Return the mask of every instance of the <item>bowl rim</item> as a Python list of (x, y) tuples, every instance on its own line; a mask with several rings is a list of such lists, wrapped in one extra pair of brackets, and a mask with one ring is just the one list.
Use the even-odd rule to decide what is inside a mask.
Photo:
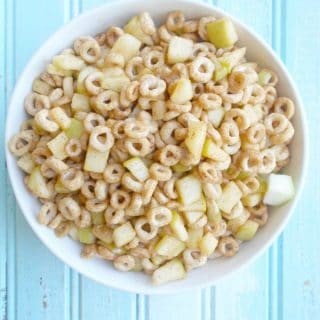
[[(117, 281), (106, 281), (86, 270), (80, 270), (76, 264), (74, 263), (52, 245), (47, 238), (36, 231), (31, 222), (31, 217), (25, 213), (23, 202), (17, 195), (17, 186), (14, 182), (13, 175), (15, 170), (9, 161), (10, 153), (8, 149), (7, 144), (10, 138), (8, 120), (15, 99), (17, 88), (20, 87), (33, 61), (35, 61), (43, 47), (50, 43), (55, 36), (59, 34), (70, 25), (77, 24), (79, 20), (88, 20), (91, 16), (95, 16), (96, 12), (114, 5), (124, 6), (132, 3), (132, 0), (119, 0), (116, 2), (112, 1), (81, 13), (65, 24), (60, 27), (47, 38), (33, 54), (24, 67), (15, 84), (14, 89), (11, 95), (6, 117), (5, 138), (5, 149), (7, 169), (15, 197), (20, 209), (32, 230), (41, 241), (51, 252), (68, 266), (77, 272), (96, 282), (108, 287), (132, 293), (147, 294), (166, 294), (179, 293), (192, 290), (196, 290), (215, 285), (216, 283), (240, 270), (263, 254), (283, 231), (294, 211), (301, 196), (305, 184), (309, 159), (309, 135), (305, 111), (299, 91), (292, 77), (284, 64), (271, 47), (256, 31), (227, 12), (214, 5), (192, 0), (176, 0), (171, 3), (176, 5), (191, 4), (216, 12), (215, 13), (229, 18), (237, 24), (268, 52), (277, 63), (288, 80), (288, 84), (293, 90), (301, 116), (301, 135), (303, 144), (304, 152), (302, 159), (300, 178), (300, 184), (296, 186), (296, 194), (287, 213), (275, 230), (265, 243), (256, 251), (251, 254), (249, 258), (216, 279), (211, 280), (204, 284), (195, 284), (187, 286), (182, 285), (173, 289), (166, 289), (166, 286), (159, 287), (155, 287), (151, 285), (146, 289), (135, 289), (131, 287), (127, 288), (117, 284)], [(148, 0), (153, 2), (157, 3), (157, 0)]]

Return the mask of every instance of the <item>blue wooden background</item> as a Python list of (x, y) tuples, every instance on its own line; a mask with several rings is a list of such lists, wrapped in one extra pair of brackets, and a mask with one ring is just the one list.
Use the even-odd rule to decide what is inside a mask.
[[(251, 265), (211, 288), (173, 296), (148, 296), (129, 294), (101, 286), (72, 271), (49, 252), (34, 235), (17, 207), (7, 175), (4, 157), (4, 142), (2, 137), (0, 151), (0, 319), (39, 320), (72, 320), (81, 319), (130, 320), (156, 320), (160, 319), (203, 320), (215, 319), (228, 320), (287, 320), (307, 320), (320, 319), (320, 220), (319, 203), (320, 197), (319, 172), (320, 154), (319, 150), (320, 96), (320, 0), (212, 0), (213, 4), (226, 10), (256, 30), (275, 50), (285, 63), (295, 79), (301, 92), (309, 121), (311, 140), (311, 153), (310, 171), (305, 190), (293, 217), (284, 232), (271, 249)], [(105, 0), (0, 0), (0, 133), (3, 138), (6, 109), (16, 79), (32, 54), (56, 29), (80, 13), (106, 2)]]

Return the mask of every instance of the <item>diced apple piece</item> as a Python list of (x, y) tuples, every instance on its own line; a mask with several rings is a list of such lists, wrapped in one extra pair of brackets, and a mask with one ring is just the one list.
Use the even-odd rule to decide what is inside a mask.
[(185, 244), (181, 241), (172, 236), (166, 235), (162, 237), (162, 238), (156, 245), (154, 249), (157, 254), (164, 256), (170, 259), (179, 255), (185, 248)]
[(213, 80), (215, 81), (219, 81), (226, 77), (231, 71), (230, 64), (225, 61), (220, 61), (218, 60), (214, 62), (215, 66), (215, 72), (214, 70)]
[(115, 91), (120, 92), (124, 86), (128, 85), (130, 82), (129, 78), (126, 75), (123, 69), (118, 67), (110, 67), (112, 68), (108, 68), (104, 69), (103, 74), (104, 72), (104, 77), (101, 84), (104, 89), (107, 89)]
[(220, 223), (222, 220), (222, 216), (220, 211), (216, 211), (208, 209), (207, 212), (208, 221), (212, 223)]
[(258, 77), (258, 84), (262, 86), (263, 86), (267, 85), (272, 77), (272, 75), (269, 70), (265, 69), (263, 69), (259, 72)]
[(214, 44), (217, 48), (226, 48), (231, 47), (237, 42), (238, 38), (236, 30), (232, 22), (232, 21), (227, 18), (221, 18), (223, 19), (218, 19), (212, 22), (208, 23), (206, 27), (207, 27), (208, 38), (210, 42)]
[(202, 195), (202, 189), (200, 180), (193, 175), (189, 175), (180, 179), (176, 181), (176, 189), (178, 193), (180, 202), (185, 205), (188, 205), (200, 199)]
[(202, 217), (204, 213), (200, 211), (187, 211), (183, 212), (185, 218), (189, 225), (191, 225), (191, 226), (196, 222)]
[(181, 79), (176, 80), (173, 85), (172, 90), (170, 93), (170, 98), (173, 103), (180, 104), (184, 104), (192, 99), (193, 95), (193, 91), (191, 82), (189, 79), (183, 78), (179, 78)]
[(188, 239), (186, 243), (187, 247), (192, 249), (197, 248), (200, 240), (203, 236), (204, 230), (203, 232), (203, 228), (192, 229), (192, 228), (188, 230)]
[(52, 87), (50, 85), (43, 81), (39, 79), (35, 79), (33, 82), (32, 89), (33, 91), (42, 95), (49, 95), (52, 90)]
[(122, 55), (124, 58), (126, 62), (133, 57), (139, 52), (141, 45), (141, 41), (139, 40), (135, 37), (130, 34), (125, 34), (121, 35), (116, 41), (113, 46), (110, 52), (114, 53), (118, 53)]
[(203, 146), (202, 152), (202, 156), (216, 161), (223, 161), (223, 160), (228, 158), (229, 156), (226, 152), (217, 146), (210, 138), (206, 138), (205, 142)]
[(225, 185), (222, 190), (222, 194), (220, 198), (217, 200), (217, 204), (220, 209), (221, 210), (227, 213), (230, 213), (235, 205), (239, 202), (242, 196), (242, 193), (237, 184), (232, 181)]
[(142, 42), (148, 45), (152, 45), (153, 43), (152, 37), (149, 35), (148, 35), (142, 31), (140, 21), (139, 16), (135, 16), (124, 26), (123, 30), (127, 33), (132, 35), (138, 39)]
[(243, 205), (249, 207), (253, 207), (257, 205), (261, 202), (262, 198), (262, 194), (260, 193), (254, 193), (247, 195), (240, 200), (242, 201)]
[(173, 171), (177, 173), (182, 173), (190, 171), (193, 168), (190, 166), (185, 166), (179, 163), (173, 166), (172, 167)]
[(198, 211), (205, 212), (207, 210), (207, 206), (206, 201), (203, 195), (204, 194), (202, 194), (200, 199), (190, 204), (186, 205), (185, 204), (182, 208), (181, 206), (181, 211)]
[(55, 185), (55, 191), (60, 194), (65, 194), (70, 193), (70, 190), (63, 186), (63, 185), (60, 180), (61, 179), (58, 179)]
[(202, 121), (196, 122), (193, 121), (189, 123), (187, 136), (185, 140), (185, 144), (188, 149), (190, 152), (194, 157), (196, 159), (200, 161), (202, 151), (206, 138), (207, 125), (206, 123)]
[(230, 52), (226, 52), (223, 56), (218, 59), (218, 62), (223, 65), (228, 67), (228, 72), (232, 72), (231, 71), (234, 67), (240, 63), (241, 59), (245, 56), (246, 50), (246, 49), (244, 46), (243, 48), (239, 48), (234, 50)]
[(72, 118), (71, 121), (71, 123), (68, 129), (64, 130), (66, 135), (69, 139), (73, 138), (80, 139), (84, 132), (84, 126), (82, 122), (82, 121)]
[(80, 58), (76, 56), (72, 55), (57, 55), (59, 56), (54, 56), (52, 61), (53, 65), (60, 69), (67, 70), (80, 70), (85, 67), (85, 61)]
[(148, 167), (145, 164), (139, 157), (134, 157), (128, 160), (123, 163), (123, 166), (129, 170), (132, 175), (140, 181), (142, 182), (148, 179), (149, 175)]
[(25, 172), (30, 174), (34, 168), (35, 167), (35, 163), (33, 162), (32, 157), (30, 153), (25, 153), (27, 154), (22, 155), (17, 162), (17, 165)]
[(153, 272), (152, 276), (152, 280), (153, 284), (158, 285), (160, 285), (168, 282), (173, 281), (179, 280), (185, 278), (186, 274), (183, 264), (180, 260), (176, 258), (168, 262)]
[(258, 229), (259, 225), (258, 223), (251, 220), (247, 220), (244, 224), (240, 226), (235, 236), (238, 240), (245, 241), (251, 240), (255, 235)]
[(178, 212), (174, 211), (172, 211), (172, 219), (170, 223), (170, 227), (177, 238), (182, 241), (187, 241), (188, 237), (188, 233), (185, 227), (184, 222), (182, 218)]
[(114, 242), (117, 247), (121, 247), (133, 240), (136, 234), (136, 233), (130, 222), (126, 222), (128, 223), (123, 224), (115, 229), (114, 229), (112, 237), (113, 237)]
[(62, 76), (65, 77), (72, 76), (72, 71), (70, 70), (65, 70), (58, 68), (52, 64), (48, 64), (46, 69), (49, 74)]
[(225, 114), (225, 110), (223, 107), (219, 107), (219, 108), (213, 110), (209, 110), (208, 113), (207, 112), (209, 122), (216, 128), (220, 128), (219, 127), (223, 119)]
[(284, 204), (294, 197), (294, 187), (292, 177), (288, 175), (280, 174), (270, 174), (267, 184), (267, 190), (264, 197), (263, 202), (268, 205), (277, 206)]
[(209, 256), (213, 253), (217, 246), (218, 242), (218, 241), (216, 238), (212, 233), (209, 232), (205, 234), (201, 240), (200, 238), (199, 244), (199, 248), (201, 252), (201, 254), (208, 257)]
[(96, 238), (95, 237), (92, 232), (92, 228), (79, 228), (77, 234), (79, 241), (84, 244), (91, 244), (95, 243)]
[(59, 134), (53, 139), (47, 143), (47, 145), (49, 149), (55, 157), (61, 160), (63, 160), (68, 157), (67, 153), (65, 152), (65, 148), (67, 143), (69, 139), (65, 132), (62, 132)]
[(242, 225), (249, 219), (250, 215), (249, 211), (245, 209), (245, 210), (242, 211), (241, 215), (236, 218), (229, 220), (227, 224), (227, 228), (230, 232), (235, 233), (236, 233), (240, 226)]
[(162, 264), (167, 260), (168, 260), (165, 256), (161, 256), (161, 255), (156, 254), (152, 256), (151, 259), (152, 263), (156, 265), (157, 266), (161, 265)]
[(95, 212), (91, 213), (91, 219), (93, 224), (96, 225), (100, 225), (105, 223), (104, 212)]
[(192, 55), (193, 47), (193, 42), (192, 40), (176, 36), (173, 36), (170, 40), (167, 53), (167, 60), (169, 64), (173, 64), (187, 61), (191, 56)]
[(109, 150), (103, 152), (96, 150), (90, 146), (89, 146), (87, 150), (86, 155), (84, 166), (84, 170), (86, 171), (98, 173), (102, 173), (104, 170), (106, 166), (108, 160), (109, 154)]
[(98, 69), (94, 67), (90, 66), (88, 66), (84, 68), (79, 72), (77, 79), (77, 91), (78, 93), (83, 94), (87, 93), (84, 82), (88, 75), (89, 75), (94, 72), (98, 71)]
[(51, 192), (48, 188), (46, 180), (41, 174), (40, 167), (36, 167), (32, 170), (31, 174), (28, 179), (27, 183), (27, 187), (31, 190), (33, 194), (40, 198), (47, 199), (51, 198)]
[(76, 93), (75, 93), (72, 98), (71, 107), (73, 112), (90, 112), (91, 108), (90, 107), (90, 101), (88, 96), (82, 94)]

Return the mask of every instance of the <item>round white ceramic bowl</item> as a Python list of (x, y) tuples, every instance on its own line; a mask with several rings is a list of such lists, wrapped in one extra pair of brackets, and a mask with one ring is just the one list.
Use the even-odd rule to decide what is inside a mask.
[[(199, 288), (212, 285), (222, 278), (237, 270), (254, 259), (270, 245), (284, 228), (298, 200), (304, 181), (308, 159), (308, 147), (307, 130), (303, 106), (294, 83), (282, 63), (275, 55), (270, 47), (254, 32), (232, 17), (239, 35), (239, 44), (247, 47), (248, 57), (264, 66), (269, 67), (277, 73), (280, 79), (278, 89), (280, 95), (291, 97), (296, 104), (296, 112), (293, 122), (296, 131), (294, 139), (291, 145), (291, 161), (285, 172), (293, 176), (296, 189), (296, 194), (294, 199), (284, 206), (270, 209), (270, 218), (267, 224), (260, 230), (252, 241), (242, 244), (239, 253), (232, 258), (222, 258), (210, 261), (204, 266), (189, 273), (187, 279), (156, 287), (152, 285), (149, 277), (141, 273), (125, 273), (115, 270), (111, 264), (99, 259), (85, 260), (80, 257), (80, 245), (67, 237), (62, 239), (57, 238), (51, 230), (37, 223), (36, 217), (39, 207), (39, 203), (27, 190), (23, 182), (23, 175), (17, 166), (16, 160), (7, 150), (6, 155), (8, 169), (15, 196), (24, 215), (34, 232), (52, 252), (69, 266), (86, 276), (105, 285), (136, 293), (153, 294), (175, 293), (185, 290)], [(64, 48), (70, 47), (75, 39), (82, 35), (93, 35), (104, 30), (109, 26), (122, 25), (132, 16), (144, 11), (150, 12), (157, 22), (163, 21), (166, 14), (173, 10), (181, 10), (190, 18), (212, 15), (219, 17), (228, 15), (219, 9), (205, 4), (181, 0), (138, 0), (132, 1), (125, 0), (113, 2), (88, 12), (76, 18), (56, 32), (34, 55), (22, 73), (16, 85), (8, 112), (6, 132), (6, 141), (18, 131), (18, 126), (26, 117), (23, 107), (23, 99), (30, 92), (33, 79), (42, 72), (52, 57)]]

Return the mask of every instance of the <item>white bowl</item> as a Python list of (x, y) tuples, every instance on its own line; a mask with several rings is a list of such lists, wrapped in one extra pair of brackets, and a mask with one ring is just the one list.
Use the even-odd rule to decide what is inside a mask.
[[(27, 190), (23, 182), (23, 175), (17, 166), (15, 158), (7, 151), (6, 155), (8, 170), (15, 195), (21, 209), (34, 232), (51, 251), (69, 266), (86, 276), (96, 281), (108, 286), (132, 292), (148, 294), (174, 293), (189, 289), (193, 289), (212, 285), (225, 276), (230, 274), (251, 261), (264, 251), (275, 239), (283, 229), (292, 213), (300, 195), (306, 173), (308, 150), (307, 128), (305, 119), (303, 106), (297, 90), (291, 78), (283, 64), (275, 55), (272, 50), (254, 31), (250, 30), (237, 20), (232, 18), (237, 28), (240, 39), (239, 43), (247, 47), (249, 58), (276, 71), (279, 77), (279, 84), (278, 89), (281, 94), (292, 98), (296, 106), (296, 112), (293, 121), (296, 132), (294, 139), (291, 145), (292, 156), (291, 161), (285, 172), (293, 176), (296, 188), (295, 198), (288, 204), (279, 208), (272, 208), (269, 221), (257, 234), (252, 241), (242, 244), (239, 253), (232, 258), (227, 259), (223, 258), (209, 261), (205, 266), (189, 273), (187, 279), (158, 287), (152, 286), (150, 279), (141, 273), (125, 273), (115, 270), (111, 264), (99, 259), (85, 260), (80, 257), (80, 245), (68, 238), (60, 239), (55, 236), (53, 232), (46, 227), (39, 225), (36, 219), (39, 203)], [(132, 16), (143, 11), (148, 11), (159, 23), (168, 12), (174, 10), (181, 10), (190, 18), (212, 15), (219, 17), (228, 15), (221, 10), (205, 4), (179, 0), (175, 1), (169, 0), (141, 0), (129, 1), (124, 0), (110, 3), (79, 16), (56, 32), (34, 55), (22, 73), (16, 85), (8, 112), (6, 131), (6, 141), (18, 131), (18, 126), (26, 117), (23, 107), (23, 99), (30, 92), (33, 79), (42, 71), (53, 56), (63, 49), (72, 45), (74, 39), (82, 35), (93, 35), (104, 30), (109, 26), (116, 25), (122, 25)]]

